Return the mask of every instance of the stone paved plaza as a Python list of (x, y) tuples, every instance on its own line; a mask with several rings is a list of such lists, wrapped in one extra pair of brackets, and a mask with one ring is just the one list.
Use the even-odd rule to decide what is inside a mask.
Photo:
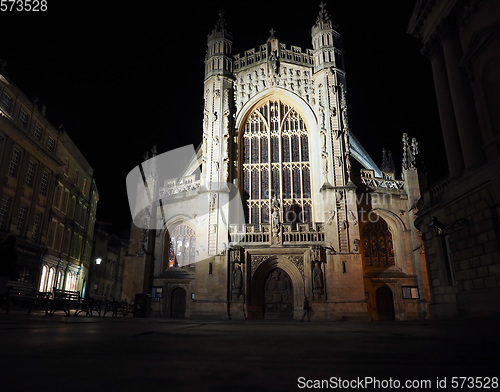
[[(155, 318), (68, 317), (1, 313), (0, 318), (0, 345), (2, 349), (0, 377), (4, 391), (214, 391), (279, 391), (312, 390), (322, 384), (332, 390), (353, 386), (357, 389), (387, 390), (387, 386), (413, 382), (421, 386), (412, 390), (424, 390), (428, 384), (436, 391), (436, 383), (446, 381), (448, 388), (453, 377), (500, 377), (499, 340), (498, 334), (500, 319), (394, 322), (325, 322), (201, 320), (171, 320)], [(380, 384), (365, 384), (369, 379)]]

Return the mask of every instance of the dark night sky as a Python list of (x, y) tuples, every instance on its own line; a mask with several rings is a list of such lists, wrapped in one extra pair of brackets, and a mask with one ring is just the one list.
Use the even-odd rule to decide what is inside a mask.
[[(311, 49), (311, 29), (319, 12), (319, 1), (288, 2), (280, 1), (172, 2), (170, 7), (155, 8), (160, 2), (92, 2), (81, 2), (48, 0), (48, 12), (0, 13), (1, 33), (0, 58), (7, 60), (7, 73), (29, 98), (37, 97), (47, 108), (47, 116), (56, 127), (61, 123), (93, 168), (100, 197), (97, 219), (112, 222), (117, 233), (128, 229), (130, 220), (125, 183), (126, 174), (142, 161), (144, 153), (156, 144), (159, 154), (189, 144), (199, 145), (202, 133), (204, 60), (207, 35), (215, 24), (220, 6), (224, 8), (228, 27), (234, 37), (234, 54), (266, 42), (272, 27), (281, 42)], [(347, 80), (348, 111), (350, 128), (376, 162), (380, 164), (382, 147), (392, 150), (397, 169), (401, 166), (402, 132), (417, 137), (430, 180), (437, 180), (446, 174), (446, 164), (429, 61), (420, 54), (420, 43), (405, 32), (415, 1), (369, 2), (368, 1), (327, 1), (327, 8), (334, 22), (338, 24), (344, 45)]]

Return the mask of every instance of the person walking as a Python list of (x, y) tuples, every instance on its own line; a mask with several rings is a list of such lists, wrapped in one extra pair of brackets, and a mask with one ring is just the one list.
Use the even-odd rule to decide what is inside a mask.
[(303, 322), (305, 317), (307, 316), (307, 320), (309, 323), (310, 319), (310, 307), (309, 302), (307, 296), (304, 296), (303, 309), (303, 313), (301, 321)]

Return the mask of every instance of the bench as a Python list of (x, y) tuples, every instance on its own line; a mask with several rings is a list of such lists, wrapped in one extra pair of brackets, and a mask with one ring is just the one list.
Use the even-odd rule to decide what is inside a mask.
[(101, 317), (101, 312), (106, 308), (107, 300), (105, 296), (96, 295), (90, 294), (88, 297), (81, 301), (81, 305), (79, 310), (75, 311), (75, 315), (77, 315), (84, 311), (86, 312), (86, 316), (92, 317), (94, 311), (97, 312), (98, 316)]
[(112, 296), (112, 299), (106, 303), (106, 306), (104, 314), (105, 316), (107, 312), (112, 312), (112, 317), (118, 317), (118, 313), (120, 313), (125, 317), (134, 310), (134, 306), (133, 304), (129, 304), (126, 300), (119, 301), (115, 300)]
[(78, 291), (63, 290), (61, 289), (53, 288), (53, 298), (48, 301), (48, 314), (53, 315), (56, 311), (61, 310), (65, 312), (66, 316), (70, 316), (70, 311), (74, 308), (76, 316), (79, 312), (80, 305), (81, 303), (80, 292)]
[(47, 311), (48, 301), (50, 297), (50, 293), (44, 292), (38, 292), (32, 283), (16, 281), (8, 281), (5, 287), (5, 291), (3, 294), (2, 303), (3, 301), (2, 308), (3, 306), (8, 314), (12, 305), (19, 306), (27, 306), (28, 310), (28, 314), (30, 314), (34, 307), (39, 307), (45, 310), (47, 315)]

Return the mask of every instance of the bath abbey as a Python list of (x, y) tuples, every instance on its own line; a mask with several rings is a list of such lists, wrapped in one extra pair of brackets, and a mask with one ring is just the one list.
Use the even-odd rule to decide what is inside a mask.
[[(406, 320), (428, 318), (430, 292), (421, 233), (414, 226), (420, 192), (419, 149), (417, 139), (401, 132), (402, 162), (394, 163), (389, 151), (383, 151), (383, 163), (375, 163), (349, 126), (346, 97), (348, 83), (345, 72), (341, 37), (325, 6), (321, 3), (316, 21), (311, 21), (311, 48), (306, 49), (283, 43), (272, 29), (267, 40), (239, 54), (232, 53), (233, 38), (221, 13), (207, 40), (204, 85), (199, 88), (204, 97), (203, 120), (199, 130), (203, 140), (184, 163), (178, 174), (162, 173), (161, 155), (149, 157), (137, 171), (137, 199), (149, 200), (149, 207), (133, 217), (130, 251), (125, 272), (124, 293), (131, 301), (135, 292), (151, 293), (151, 311), (163, 317), (213, 317), (237, 319), (302, 319), (306, 299), (310, 306), (310, 320)], [(153, 162), (158, 162), (151, 171), (147, 162)]]

